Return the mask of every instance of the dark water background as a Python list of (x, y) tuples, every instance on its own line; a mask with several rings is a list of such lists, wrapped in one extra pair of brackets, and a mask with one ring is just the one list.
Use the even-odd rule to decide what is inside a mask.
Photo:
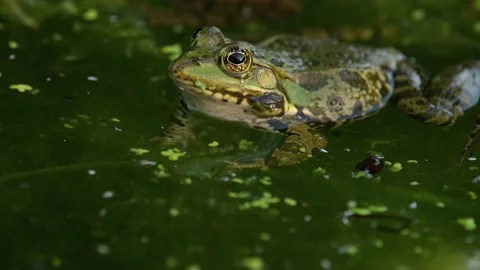
[[(195, 25), (178, 26), (182, 21), (166, 25), (154, 25), (129, 2), (116, 1), (110, 5), (89, 1), (75, 2), (78, 14), (55, 9), (59, 2), (28, 1), (19, 2), (40, 25), (35, 29), (24, 25), (5, 5), (1, 7), (0, 64), (0, 269), (293, 269), (480, 269), (479, 228), (460, 225), (459, 220), (480, 221), (480, 183), (476, 183), (478, 160), (468, 161), (464, 167), (456, 166), (459, 152), (474, 124), (479, 108), (468, 111), (453, 127), (443, 128), (423, 124), (407, 117), (401, 111), (389, 106), (373, 117), (326, 133), (329, 140), (328, 153), (322, 153), (298, 166), (265, 171), (247, 170), (233, 174), (223, 171), (223, 160), (238, 160), (255, 152), (265, 154), (282, 139), (275, 135), (195, 115), (197, 140), (177, 162), (161, 155), (162, 148), (150, 139), (162, 134), (175, 110), (177, 91), (167, 76), (169, 54), (162, 52), (165, 45), (179, 44), (186, 50)], [(303, 13), (281, 19), (244, 24), (226, 23), (220, 26), (228, 36), (257, 40), (275, 33), (318, 33), (326, 29), (341, 36), (341, 29), (373, 29), (375, 34), (363, 43), (396, 47), (436, 72), (465, 58), (480, 58), (480, 35), (474, 29), (480, 13), (474, 1), (333, 1), (298, 1), (303, 7)], [(387, 161), (402, 163), (402, 170), (393, 173), (388, 167), (373, 179), (351, 177), (354, 166), (372, 151), (383, 153)], [(36, 94), (9, 89), (12, 84), (27, 84), (40, 91)], [(349, 212), (372, 211), (376, 218), (347, 219)], [(242, 138), (253, 142), (250, 152), (237, 149)], [(86, 20), (84, 15), (91, 7), (98, 11), (98, 19)], [(138, 157), (131, 148), (149, 149), (149, 153)], [(380, 225), (395, 229), (407, 222), (409, 227), (399, 230), (381, 230)], [(168, 177), (159, 177), (157, 164), (163, 165)], [(140, 160), (147, 160), (156, 165), (139, 165)], [(319, 166), (326, 170), (325, 174), (314, 172)], [(220, 143), (216, 148), (207, 145), (213, 141)]]

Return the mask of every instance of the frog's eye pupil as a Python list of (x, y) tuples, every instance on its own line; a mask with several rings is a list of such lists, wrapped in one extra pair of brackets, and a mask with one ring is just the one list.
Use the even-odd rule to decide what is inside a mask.
[(245, 54), (239, 52), (235, 52), (228, 56), (228, 61), (236, 65), (241, 64), (245, 62), (246, 58)]
[(253, 58), (251, 52), (247, 49), (241, 47), (234, 43), (235, 44), (230, 44), (221, 48), (220, 53), (217, 59), (217, 63), (220, 68), (228, 74), (235, 77), (242, 78), (249, 76), (250, 72), (252, 68)]

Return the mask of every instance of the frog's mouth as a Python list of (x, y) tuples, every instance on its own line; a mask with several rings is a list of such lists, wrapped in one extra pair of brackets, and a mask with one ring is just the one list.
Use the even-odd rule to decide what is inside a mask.
[(209, 97), (216, 100), (233, 104), (245, 106), (249, 106), (253, 98), (266, 94), (261, 91), (246, 89), (241, 88), (232, 86), (223, 87), (213, 86), (208, 86), (202, 82), (197, 80), (195, 82), (178, 78), (174, 78), (176, 85), (183, 91), (191, 91), (201, 95), (205, 97)]
[(257, 119), (256, 114), (250, 113), (251, 107), (248, 100), (248, 97), (239, 92), (234, 92), (223, 89), (216, 88), (215, 90), (205, 88), (204, 86), (199, 83), (195, 83), (191, 81), (179, 79), (174, 79), (175, 82), (181, 91), (182, 99), (190, 110), (197, 111), (211, 116), (217, 118), (251, 124)]
[[(289, 109), (288, 101), (286, 102), (285, 96), (275, 91), (261, 91), (253, 89), (244, 89), (237, 86), (232, 91), (232, 86), (228, 86), (224, 88), (211, 87), (207, 87), (202, 82), (198, 81), (193, 82), (188, 80), (176, 79), (177, 86), (182, 90), (181, 95), (188, 100), (187, 105), (189, 104), (193, 107), (200, 108), (207, 110), (204, 105), (209, 102), (209, 106), (229, 108), (233, 111), (240, 111), (243, 113), (248, 113), (257, 117), (262, 118), (279, 117), (284, 115)], [(224, 106), (227, 104), (234, 104), (240, 106)]]

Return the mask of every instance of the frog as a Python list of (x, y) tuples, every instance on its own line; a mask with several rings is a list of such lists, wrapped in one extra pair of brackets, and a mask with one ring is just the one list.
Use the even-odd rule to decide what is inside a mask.
[[(374, 115), (388, 104), (395, 106), (411, 117), (430, 125), (450, 126), (469, 109), (477, 103), (480, 97), (480, 61), (466, 60), (442, 70), (433, 77), (414, 59), (391, 47), (378, 48), (359, 44), (352, 44), (329, 38), (314, 38), (291, 34), (280, 34), (269, 37), (255, 44), (226, 37), (219, 28), (212, 26), (200, 27), (192, 36), (190, 49), (170, 63), (168, 72), (172, 81), (180, 90), (181, 109), (177, 115), (180, 120), (165, 133), (172, 140), (184, 132), (190, 111), (196, 111), (213, 118), (235, 122), (255, 128), (285, 135), (285, 140), (265, 157), (248, 164), (228, 163), (234, 167), (250, 168), (298, 165), (326, 148), (327, 141), (324, 131)], [(460, 164), (466, 158), (480, 135), (480, 116), (476, 126), (460, 154)]]

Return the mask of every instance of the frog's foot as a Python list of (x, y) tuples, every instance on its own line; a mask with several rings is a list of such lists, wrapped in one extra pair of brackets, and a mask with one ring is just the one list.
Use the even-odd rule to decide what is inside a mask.
[[(431, 80), (428, 80), (426, 75), (421, 67), (406, 60), (398, 64), (395, 74), (395, 91), (393, 94), (393, 101), (410, 115), (416, 118), (419, 118), (429, 124), (442, 125), (452, 125), (458, 117), (462, 116), (464, 111), (476, 105), (480, 97), (480, 61), (469, 60), (454, 66), (449, 67), (441, 72)], [(461, 153), (459, 164), (461, 165), (472, 150), (474, 144), (480, 137), (480, 122), (477, 117), (477, 124)]]
[(287, 133), (288, 137), (279, 148), (275, 149), (269, 157), (265, 160), (265, 164), (269, 167), (276, 167), (289, 166), (298, 164), (311, 157), (317, 152), (326, 147), (327, 143), (326, 138), (317, 133), (306, 124), (301, 124), (288, 129)]
[(426, 123), (437, 125), (452, 125), (458, 117), (462, 116), (464, 111), (470, 108), (476, 104), (480, 96), (480, 61), (464, 61), (463, 63), (447, 68), (430, 80), (421, 67), (414, 63), (404, 60), (398, 64), (395, 74), (395, 90), (393, 94), (393, 100), (399, 108), (403, 109), (406, 113), (415, 118), (420, 119)]
[(399, 101), (396, 106), (404, 110), (412, 117), (423, 121), (428, 124), (442, 126), (450, 126), (454, 124), (457, 118), (463, 115), (463, 111), (461, 106), (455, 105), (450, 101), (445, 99), (439, 98), (435, 98), (430, 101), (424, 97), (418, 96), (416, 97), (406, 98)]

